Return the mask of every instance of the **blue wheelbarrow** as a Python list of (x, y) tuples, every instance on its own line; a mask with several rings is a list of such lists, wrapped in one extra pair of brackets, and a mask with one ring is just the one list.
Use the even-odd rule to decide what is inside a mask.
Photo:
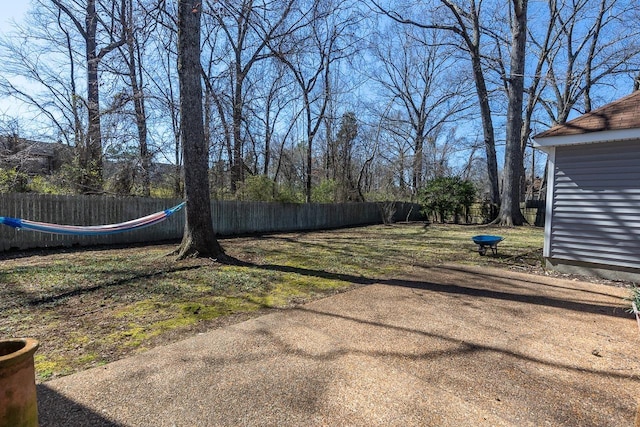
[(478, 235), (472, 237), (473, 242), (478, 245), (478, 251), (481, 256), (485, 255), (487, 251), (487, 247), (491, 249), (494, 255), (497, 255), (497, 247), (498, 243), (505, 239), (501, 236), (489, 235)]

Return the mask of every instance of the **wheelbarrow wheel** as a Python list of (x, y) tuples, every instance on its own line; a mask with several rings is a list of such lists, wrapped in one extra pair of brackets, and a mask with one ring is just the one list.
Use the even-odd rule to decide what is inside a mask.
[(479, 255), (483, 256), (485, 255), (487, 250), (485, 246), (480, 246), (478, 250), (479, 254)]

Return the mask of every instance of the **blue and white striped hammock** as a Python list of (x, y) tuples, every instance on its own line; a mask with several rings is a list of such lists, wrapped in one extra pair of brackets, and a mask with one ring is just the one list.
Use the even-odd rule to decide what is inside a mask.
[(18, 229), (30, 230), (47, 233), (86, 236), (93, 236), (106, 235), (124, 232), (151, 226), (163, 221), (184, 206), (185, 201), (174, 207), (140, 218), (116, 224), (101, 225), (93, 226), (78, 226), (54, 224), (7, 217), (0, 217), (0, 223)]

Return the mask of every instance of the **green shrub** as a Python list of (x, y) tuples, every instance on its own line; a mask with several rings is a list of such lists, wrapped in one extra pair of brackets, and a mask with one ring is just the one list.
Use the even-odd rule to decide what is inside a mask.
[(274, 181), (264, 175), (255, 175), (246, 177), (244, 183), (238, 183), (237, 195), (240, 200), (269, 202), (274, 201), (275, 185)]
[(466, 214), (475, 199), (476, 194), (476, 190), (472, 182), (456, 176), (451, 177), (441, 177), (433, 179), (427, 182), (420, 195), (420, 199), (423, 213), (428, 216), (433, 215), (435, 221), (445, 222), (449, 218), (453, 217), (454, 222), (458, 223), (460, 216)]
[(29, 178), (27, 174), (23, 172), (19, 171), (15, 168), (9, 169), (0, 169), (0, 192), (5, 193), (15, 192), (19, 193), (26, 192), (30, 191), (28, 186)]
[(304, 195), (301, 191), (297, 191), (296, 189), (286, 186), (284, 187), (279, 187), (276, 196), (276, 201), (284, 203), (304, 203), (305, 199)]
[(636, 309), (640, 310), (640, 287), (634, 285), (631, 289), (630, 295), (626, 298), (624, 298), (628, 301), (629, 305), (627, 311), (631, 313), (634, 313), (633, 304), (634, 302), (636, 306)]
[(32, 192), (43, 194), (53, 194), (55, 195), (72, 194), (72, 190), (68, 188), (65, 188), (59, 185), (55, 176), (35, 176), (31, 178), (29, 183), (29, 187)]
[(312, 188), (311, 198), (312, 202), (319, 203), (331, 203), (335, 202), (336, 195), (338, 184), (335, 180), (331, 179), (327, 179), (322, 181), (317, 185)]
[(167, 199), (174, 198), (176, 197), (174, 189), (166, 186), (152, 186), (150, 190), (150, 196), (153, 198), (162, 198)]

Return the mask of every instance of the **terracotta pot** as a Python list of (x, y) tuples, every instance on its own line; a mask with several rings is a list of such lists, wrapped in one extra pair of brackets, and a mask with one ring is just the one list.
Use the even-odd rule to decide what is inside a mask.
[(33, 339), (16, 339), (0, 340), (0, 427), (12, 427), (21, 426), (28, 427), (38, 427), (37, 401), (34, 362), (34, 354), (38, 347), (38, 342)]

